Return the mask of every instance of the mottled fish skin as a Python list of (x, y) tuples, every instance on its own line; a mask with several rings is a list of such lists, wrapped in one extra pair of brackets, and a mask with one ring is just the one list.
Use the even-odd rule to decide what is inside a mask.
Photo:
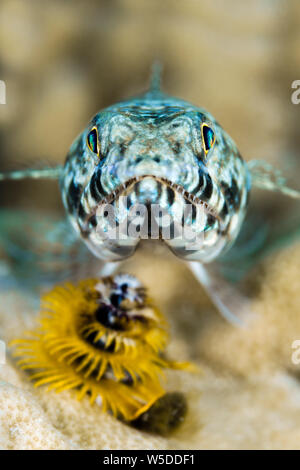
[[(120, 260), (133, 254), (140, 239), (127, 236), (121, 241), (117, 239), (113, 240), (106, 236), (110, 221), (99, 213), (99, 208), (110, 202), (114, 208), (116, 225), (120, 224), (133, 204), (142, 203), (147, 205), (158, 204), (172, 216), (173, 224), (170, 237), (166, 238), (160, 232), (160, 236), (176, 255), (184, 259), (210, 262), (228, 249), (237, 237), (245, 215), (250, 187), (250, 177), (248, 169), (232, 139), (208, 112), (180, 99), (171, 97), (159, 91), (149, 91), (143, 95), (111, 106), (97, 113), (71, 147), (67, 157), (60, 183), (65, 207), (74, 227), (95, 255), (107, 261)], [(186, 222), (194, 234), (203, 236), (201, 246), (194, 249), (186, 246), (186, 242), (175, 232), (182, 222), (182, 209), (190, 203), (191, 215)], [(215, 133), (215, 143), (209, 151), (205, 152), (202, 135), (202, 124), (207, 124)], [(92, 152), (87, 144), (87, 136), (96, 125), (98, 131), (100, 151), (99, 156)], [(195, 214), (200, 208), (202, 212), (200, 223)], [(120, 196), (126, 196), (126, 208), (121, 203)]]

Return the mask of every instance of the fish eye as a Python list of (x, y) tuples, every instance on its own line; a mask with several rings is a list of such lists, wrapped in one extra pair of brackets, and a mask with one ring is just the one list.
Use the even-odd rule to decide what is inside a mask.
[(206, 124), (204, 122), (202, 125), (201, 131), (202, 129), (202, 135), (203, 145), (205, 153), (206, 154), (211, 150), (214, 145), (215, 141), (215, 134), (212, 128)]
[(98, 155), (99, 155), (100, 147), (99, 149), (98, 131), (96, 126), (92, 128), (92, 129), (87, 136), (87, 144), (90, 150), (94, 153)]

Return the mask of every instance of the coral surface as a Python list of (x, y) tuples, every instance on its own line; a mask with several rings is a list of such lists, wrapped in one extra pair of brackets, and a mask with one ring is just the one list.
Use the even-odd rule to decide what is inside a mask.
[[(192, 359), (200, 365), (203, 374), (195, 376), (183, 371), (167, 371), (167, 390), (181, 392), (186, 395), (189, 409), (185, 422), (175, 433), (166, 438), (136, 430), (119, 421), (106, 413), (101, 413), (96, 405), (91, 406), (87, 397), (78, 402), (70, 390), (57, 394), (53, 391), (46, 393), (43, 388), (35, 389), (28, 379), (26, 373), (19, 370), (8, 351), (6, 364), (0, 367), (1, 386), (0, 391), (1, 425), (0, 444), (2, 448), (15, 449), (65, 448), (70, 449), (123, 449), (202, 448), (206, 449), (299, 448), (300, 436), (300, 367), (292, 363), (292, 343), (300, 338), (299, 267), (300, 245), (296, 244), (267, 259), (259, 269), (252, 274), (258, 286), (253, 294), (251, 307), (252, 313), (247, 328), (240, 329), (226, 323), (217, 313), (204, 292), (188, 270), (173, 257), (158, 250), (147, 249), (126, 263), (126, 270), (133, 272), (148, 285), (153, 298), (167, 314), (172, 327), (172, 340), (168, 351), (171, 357), (181, 360)], [(16, 291), (1, 293), (0, 322), (2, 339), (7, 343), (35, 325), (38, 309), (29, 296)]]

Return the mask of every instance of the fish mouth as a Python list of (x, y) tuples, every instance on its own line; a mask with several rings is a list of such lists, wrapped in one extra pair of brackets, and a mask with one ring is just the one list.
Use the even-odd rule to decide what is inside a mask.
[[(85, 217), (81, 219), (80, 232), (91, 250), (100, 258), (113, 261), (127, 258), (135, 252), (140, 241), (145, 238), (161, 239), (177, 256), (187, 259), (196, 260), (195, 253), (204, 259), (208, 259), (210, 253), (214, 252), (215, 246), (223, 243), (225, 238), (221, 236), (227, 232), (221, 213), (204, 199), (186, 190), (182, 185), (175, 183), (163, 176), (145, 174), (131, 177), (100, 199)], [(203, 253), (203, 245), (207, 244), (207, 254)]]
[[(185, 204), (189, 204), (196, 208), (201, 207), (205, 214), (213, 220), (218, 222), (221, 233), (223, 230), (223, 223), (222, 219), (214, 207), (198, 196), (196, 196), (188, 191), (182, 186), (169, 180), (168, 178), (146, 174), (139, 176), (131, 177), (123, 183), (119, 185), (110, 193), (98, 202), (98, 203), (87, 215), (83, 222), (81, 229), (81, 233), (88, 233), (90, 225), (93, 225), (96, 218), (96, 215), (100, 209), (100, 212), (104, 210), (106, 205), (110, 205), (116, 202), (123, 196), (130, 193), (130, 189), (142, 181), (148, 179), (161, 184), (173, 190), (176, 194), (181, 196)], [(150, 210), (151, 208), (151, 202), (150, 204)]]
[(219, 220), (221, 220), (217, 213), (213, 206), (212, 206), (204, 200), (188, 191), (182, 186), (164, 177), (159, 177), (151, 175), (145, 174), (147, 175), (138, 176), (130, 178), (123, 183), (118, 186), (110, 193), (100, 201), (97, 208), (100, 206), (113, 203), (114, 202), (123, 195), (128, 192), (129, 189), (138, 183), (146, 179), (151, 179), (168, 187), (176, 193), (180, 195), (184, 198), (185, 202), (197, 206), (202, 206), (205, 212), (210, 215)]

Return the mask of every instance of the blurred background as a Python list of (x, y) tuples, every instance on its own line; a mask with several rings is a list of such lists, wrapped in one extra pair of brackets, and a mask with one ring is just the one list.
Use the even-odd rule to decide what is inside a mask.
[[(291, 103), (291, 83), (300, 77), (300, 4), (298, 0), (253, 0), (249, 3), (232, 0), (88, 0), (57, 1), (45, 2), (38, 0), (1, 0), (0, 13), (0, 79), (6, 81), (7, 105), (0, 105), (0, 170), (28, 167), (36, 163), (53, 164), (62, 163), (71, 143), (88, 121), (98, 110), (119, 100), (141, 92), (147, 87), (152, 62), (158, 58), (164, 65), (163, 81), (164, 90), (209, 110), (236, 141), (244, 158), (264, 158), (287, 170), (291, 176), (291, 184), (298, 188), (300, 134), (298, 130), (300, 107)], [(56, 182), (25, 181), (1, 184), (1, 207), (45, 207), (63, 211)]]

